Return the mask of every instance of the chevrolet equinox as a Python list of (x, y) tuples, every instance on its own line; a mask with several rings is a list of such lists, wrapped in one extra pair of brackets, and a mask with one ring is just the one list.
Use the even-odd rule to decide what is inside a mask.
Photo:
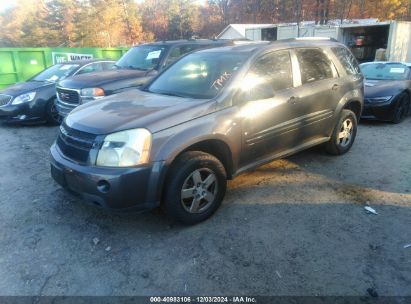
[(54, 179), (62, 186), (81, 196), (84, 200), (109, 209), (142, 211), (160, 206), (173, 218), (187, 224), (197, 223), (210, 217), (220, 205), (225, 195), (227, 181), (243, 172), (316, 145), (323, 144), (330, 154), (339, 155), (346, 153), (352, 147), (357, 131), (357, 123), (363, 108), (363, 79), (355, 59), (346, 47), (332, 40), (295, 39), (268, 43), (260, 43), (209, 49), (189, 54), (172, 65), (141, 89), (131, 90), (80, 106), (65, 118), (56, 141), (51, 148), (51, 172)]

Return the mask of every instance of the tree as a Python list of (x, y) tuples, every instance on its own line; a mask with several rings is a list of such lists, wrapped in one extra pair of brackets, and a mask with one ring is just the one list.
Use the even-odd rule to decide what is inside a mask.
[(47, 25), (48, 31), (48, 39), (53, 45), (64, 46), (68, 46), (70, 47), (75, 46), (76, 43), (74, 33), (75, 26), (74, 21), (74, 17), (78, 12), (77, 7), (75, 1), (69, 0), (52, 0), (54, 1), (49, 1), (45, 7), (47, 14), (44, 19), (44, 23)]
[(195, 19), (198, 18), (195, 8), (194, 4), (189, 0), (168, 0), (168, 12), (167, 16), (168, 24), (168, 30), (167, 35), (168, 39), (187, 39), (193, 37), (194, 31)]
[(167, 39), (168, 31), (168, 18), (166, 13), (168, 8), (168, 1), (162, 0), (154, 0), (150, 1), (146, 1), (140, 4), (139, 8), (141, 12), (143, 29), (146, 33), (146, 31), (153, 33), (156, 38), (162, 40)]
[(230, 0), (209, 0), (209, 5), (218, 7), (217, 11), (221, 19), (223, 25), (225, 26), (229, 24), (230, 22), (230, 14), (229, 16), (230, 8), (232, 1)]
[(0, 46), (21, 47), (35, 47), (39, 46), (95, 47), (128, 46), (145, 41), (190, 38), (194, 36), (205, 38), (212, 38), (222, 31), (224, 27), (231, 23), (269, 23), (300, 22), (314, 19), (317, 24), (325, 24), (332, 19), (376, 18), (383, 20), (391, 20), (396, 19), (411, 20), (411, 0), (209, 0), (203, 5), (193, 0), (129, 0), (16, 0), (16, 5), (0, 14)]

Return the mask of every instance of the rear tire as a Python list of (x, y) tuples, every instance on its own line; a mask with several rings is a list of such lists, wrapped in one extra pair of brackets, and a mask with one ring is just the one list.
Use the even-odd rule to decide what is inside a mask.
[(410, 103), (410, 99), (408, 95), (409, 94), (403, 93), (402, 94), (398, 96), (398, 100), (395, 107), (394, 113), (394, 117), (392, 121), (395, 124), (401, 123), (407, 116), (409, 112)]
[(53, 125), (60, 125), (62, 121), (62, 117), (59, 114), (55, 105), (55, 101), (53, 100), (51, 101), (49, 101), (46, 107), (46, 120), (48, 124)]
[(162, 205), (163, 210), (172, 218), (182, 223), (192, 225), (205, 220), (211, 216), (220, 206), (225, 194), (227, 182), (225, 168), (217, 158), (207, 153), (196, 151), (190, 151), (184, 153), (175, 160), (170, 169), (166, 183), (164, 199)]
[(344, 109), (341, 113), (340, 117), (335, 127), (332, 135), (330, 141), (326, 143), (325, 148), (328, 153), (334, 155), (340, 155), (344, 154), (349, 151), (353, 144), (356, 136), (357, 130), (357, 126), (358, 122), (355, 113), (348, 109)]

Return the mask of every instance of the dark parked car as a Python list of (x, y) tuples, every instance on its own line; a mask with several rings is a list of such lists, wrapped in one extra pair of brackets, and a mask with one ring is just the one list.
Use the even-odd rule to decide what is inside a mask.
[(61, 120), (55, 107), (56, 92), (55, 89), (55, 83), (60, 80), (70, 76), (111, 69), (116, 61), (102, 59), (96, 59), (92, 60), (86, 60), (72, 61), (53, 65), (33, 77), (25, 82), (18, 83), (0, 91), (0, 118), (8, 122), (22, 122), (26, 123), (33, 122), (47, 122), (53, 124), (59, 123)]
[(209, 217), (221, 205), (226, 189), (226, 181), (250, 169), (319, 144), (324, 144), (329, 153), (337, 155), (348, 152), (354, 141), (363, 104), (363, 79), (355, 60), (345, 46), (329, 40), (308, 41), (304, 40), (287, 41), (208, 49), (189, 54), (171, 66), (141, 90), (135, 89), (80, 106), (65, 118), (56, 142), (51, 148), (51, 174), (58, 183), (99, 206), (121, 210), (143, 210), (161, 206), (169, 215), (185, 223), (196, 223)]
[(184, 55), (194, 50), (222, 46), (230, 45), (234, 42), (226, 40), (178, 40), (176, 41), (166, 41), (144, 44), (132, 48), (117, 61), (114, 70), (72, 77), (58, 83), (57, 88), (58, 101), (57, 106), (60, 115), (65, 116), (78, 105), (106, 96), (121, 92), (128, 89), (139, 87), (146, 83), (157, 75), (161, 71)]
[(411, 64), (395, 62), (372, 62), (361, 64), (360, 68), (365, 78), (365, 102), (362, 117), (398, 123), (402, 122), (406, 116), (410, 114), (411, 80)]

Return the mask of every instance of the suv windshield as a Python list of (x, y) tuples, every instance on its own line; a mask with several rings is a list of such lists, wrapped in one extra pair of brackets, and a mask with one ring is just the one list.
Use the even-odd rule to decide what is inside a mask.
[(373, 63), (371, 64), (364, 64), (360, 66), (361, 71), (366, 79), (373, 80), (404, 80), (409, 77), (410, 69), (405, 65), (398, 63)]
[(43, 71), (35, 76), (30, 80), (34, 81), (44, 81), (55, 82), (71, 75), (79, 66), (80, 65), (74, 64), (57, 64)]
[(249, 55), (242, 53), (237, 54), (222, 52), (201, 52), (191, 54), (178, 61), (157, 78), (148, 88), (149, 91), (154, 93), (199, 99), (210, 99), (216, 96), (226, 85), (230, 79), (243, 64)]
[(163, 45), (142, 45), (131, 49), (123, 56), (118, 60), (115, 66), (118, 68), (126, 68), (144, 70), (156, 69), (167, 50), (169, 46)]

